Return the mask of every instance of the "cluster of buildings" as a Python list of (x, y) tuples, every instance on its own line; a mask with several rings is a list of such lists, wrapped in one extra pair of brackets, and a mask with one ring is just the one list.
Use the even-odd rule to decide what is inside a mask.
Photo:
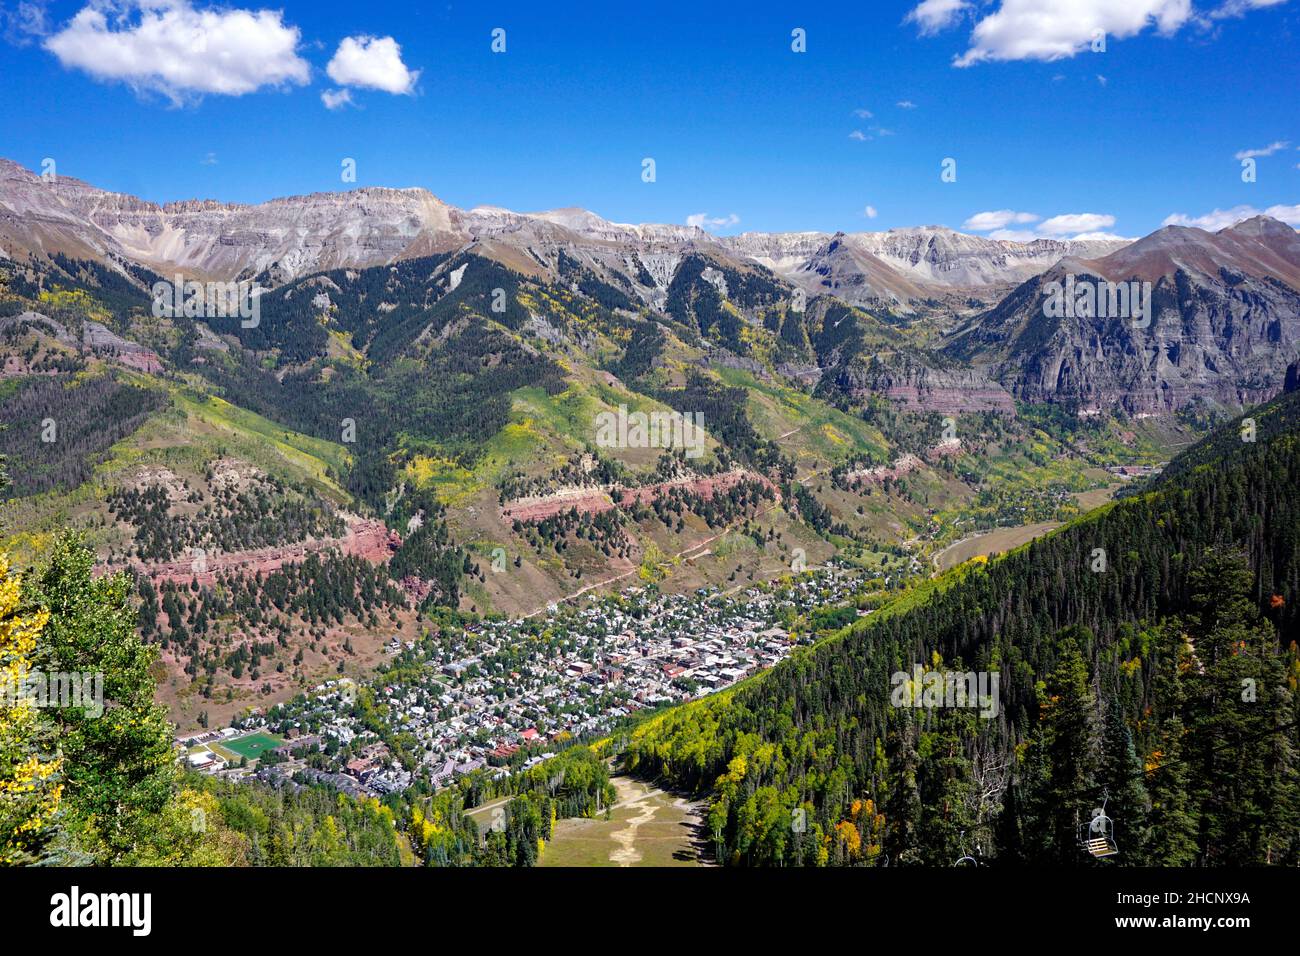
[[(357, 714), (357, 686), (347, 679), (332, 681), (299, 698), (239, 721), (239, 734), (256, 728), (286, 740), (255, 771), (259, 778), (276, 785), (327, 784), (349, 794), (378, 796), (406, 789), (419, 776), (438, 788), (477, 771), (498, 775), (545, 760), (568, 741), (605, 735), (634, 713), (714, 693), (782, 660), (796, 643), (813, 639), (797, 630), (811, 609), (847, 603), (862, 584), (861, 571), (828, 565), (779, 586), (755, 586), (731, 596), (707, 588), (688, 595), (664, 595), (654, 588), (640, 588), (597, 599), (584, 608), (562, 607), (534, 619), (480, 621), (471, 626), (389, 646), (395, 666), (369, 685), (368, 728)], [(411, 767), (404, 767), (387, 744), (397, 740)], [(383, 723), (380, 733), (373, 729), (376, 714)]]
[(1162, 464), (1154, 465), (1117, 465), (1107, 466), (1107, 470), (1113, 475), (1124, 480), (1131, 480), (1137, 478), (1142, 478), (1157, 474), (1164, 468)]

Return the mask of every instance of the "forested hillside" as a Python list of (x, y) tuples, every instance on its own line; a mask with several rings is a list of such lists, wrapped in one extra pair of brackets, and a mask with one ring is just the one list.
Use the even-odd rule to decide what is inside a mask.
[[(709, 819), (721, 861), (731, 864), (952, 864), (967, 856), (991, 863), (1089, 863), (1077, 831), (1103, 803), (1114, 824), (1112, 864), (1233, 865), (1295, 863), (1300, 856), (1297, 772), (1295, 598), (1300, 580), (1300, 394), (1289, 394), (1256, 411), (1256, 441), (1243, 441), (1235, 422), (1172, 467), (1152, 489), (1092, 513), (993, 562), (968, 562), (833, 638), (728, 693), (669, 712), (638, 729), (626, 743), (625, 766), (712, 797)], [(891, 706), (892, 675), (918, 666), (997, 673), (996, 717), (973, 708)]]

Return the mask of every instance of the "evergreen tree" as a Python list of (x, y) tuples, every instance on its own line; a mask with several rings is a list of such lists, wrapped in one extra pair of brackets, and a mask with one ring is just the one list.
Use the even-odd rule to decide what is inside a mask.
[(1116, 842), (1124, 841), (1126, 845), (1122, 862), (1139, 863), (1138, 850), (1145, 840), (1150, 800), (1146, 789), (1144, 771), (1135, 746), (1131, 730), (1127, 725), (1119, 698), (1113, 696), (1105, 719), (1100, 776), (1100, 781), (1107, 800), (1107, 813), (1116, 824)]
[(885, 852), (891, 862), (900, 865), (917, 862), (917, 854), (914, 845), (921, 815), (921, 803), (917, 780), (918, 759), (913, 740), (915, 728), (910, 712), (903, 712), (894, 719), (890, 737), (893, 751), (890, 756), (891, 782), (889, 786), (885, 809), (887, 828), (885, 842)]
[(1141, 862), (1157, 866), (1184, 866), (1192, 864), (1196, 857), (1196, 819), (1188, 792), (1189, 768), (1184, 758), (1186, 730), (1181, 715), (1186, 703), (1184, 674), (1191, 669), (1190, 651), (1179, 622), (1169, 622), (1160, 629), (1158, 637), (1156, 675), (1153, 681), (1152, 717), (1160, 723), (1147, 759), (1147, 787), (1151, 798), (1150, 823), (1142, 849)]
[(923, 733), (919, 750), (918, 788), (922, 810), (916, 836), (921, 860), (925, 865), (950, 866), (962, 855), (964, 834), (975, 825), (972, 796), (974, 788), (971, 763), (966, 753), (960, 729), (964, 729), (968, 740), (973, 734), (970, 726), (974, 719), (969, 713), (946, 707), (938, 712), (936, 731)]
[(1294, 818), (1294, 806), (1279, 799), (1279, 786), (1295, 784), (1296, 768), (1292, 744), (1275, 730), (1294, 713), (1273, 625), (1263, 618), (1254, 599), (1254, 575), (1240, 556), (1215, 552), (1190, 576), (1192, 609), (1185, 624), (1196, 664), (1189, 678), (1192, 690), (1188, 720), (1194, 769), (1194, 801), (1199, 810), (1198, 841), (1204, 863), (1215, 866), (1244, 866), (1267, 862), (1271, 851), (1276, 851), (1278, 816)]
[(1088, 667), (1079, 649), (1079, 640), (1092, 636), (1082, 629), (1070, 628), (1058, 637), (1064, 652), (1047, 681), (1041, 701), (1041, 716), (1044, 726), (1043, 742), (1047, 771), (1040, 803), (1044, 805), (1045, 838), (1048, 858), (1061, 865), (1078, 860), (1077, 835), (1079, 825), (1089, 820), (1096, 801), (1095, 701), (1089, 678)]

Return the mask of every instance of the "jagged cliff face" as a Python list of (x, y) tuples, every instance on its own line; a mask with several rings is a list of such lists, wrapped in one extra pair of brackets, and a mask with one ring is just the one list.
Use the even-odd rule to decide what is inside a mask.
[[(1300, 248), (1295, 231), (1276, 221), (1255, 219), (1215, 234), (1181, 227), (1168, 227), (1110, 256), (1090, 262), (1067, 260), (1014, 290), (999, 305), (957, 333), (946, 349), (950, 355), (981, 367), (1018, 397), (1031, 402), (1076, 401), (1084, 411), (1119, 406), (1135, 414), (1165, 414), (1199, 399), (1232, 407), (1257, 403), (1274, 395), (1300, 349), (1300, 291), (1289, 283), (1300, 265)], [(1149, 281), (1151, 292), (1151, 319), (1130, 315), (1054, 315), (1049, 303), (1053, 282), (1064, 283), (1069, 274), (1080, 283)]]
[(736, 236), (721, 239), (720, 243), (736, 254), (755, 261), (781, 276), (790, 278), (799, 272), (833, 237), (829, 233), (809, 231), (808, 232), (776, 233), (747, 232)]
[(64, 175), (48, 182), (8, 161), (0, 161), (0, 238), (25, 251), (110, 255), (133, 260), (164, 273), (174, 268), (193, 275), (221, 279), (260, 277), (275, 285), (309, 273), (344, 266), (362, 267), (454, 248), (466, 239), (453, 225), (452, 208), (424, 190), (367, 188), (343, 193), (321, 193), (247, 205), (201, 200), (157, 204), (100, 189)]
[(1011, 414), (1015, 409), (1013, 396), (999, 383), (990, 379), (984, 371), (967, 367), (938, 365), (921, 357), (904, 353), (885, 353), (862, 358), (838, 367), (826, 376), (820, 385), (863, 400), (871, 395), (882, 395), (898, 405), (913, 411), (935, 412), (947, 415), (990, 411)]
[(24, 254), (47, 255), (58, 252), (100, 260), (120, 252), (116, 242), (67, 203), (56, 190), (39, 176), (10, 161), (0, 159), (0, 258), (17, 258)]
[(635, 302), (661, 311), (665, 306), (669, 288), (682, 262), (698, 252), (731, 268), (752, 268), (754, 263), (734, 255), (707, 232), (697, 227), (662, 224), (627, 224), (611, 222), (583, 209), (564, 209), (532, 213), (518, 213), (496, 207), (478, 207), (454, 214), (454, 220), (473, 243), (491, 257), (521, 271), (577, 282), (583, 272), (615, 288)]
[(250, 278), (265, 274), (274, 285), (314, 272), (345, 266), (360, 267), (387, 263), (400, 258), (453, 248), (464, 239), (453, 229), (450, 207), (425, 190), (361, 189), (346, 193), (323, 193), (277, 200), (257, 205), (237, 205), (203, 201), (170, 203), (160, 207), (114, 194), (78, 189), (66, 191), (69, 204), (117, 241), (126, 256), (162, 269), (169, 266), (221, 278)]
[(836, 234), (801, 267), (790, 274), (790, 279), (814, 294), (830, 294), (853, 304), (884, 308), (903, 313), (913, 312), (912, 303), (932, 298), (943, 292), (910, 270), (892, 265), (843, 234)]
[(914, 301), (935, 298), (956, 290), (979, 290), (1017, 283), (1045, 271), (1064, 257), (1097, 258), (1126, 246), (1126, 240), (1101, 240), (1063, 241), (1044, 239), (1023, 243), (966, 235), (938, 225), (877, 232), (825, 234), (812, 232), (777, 234), (748, 233), (721, 241), (729, 248), (758, 262), (810, 292), (831, 293), (855, 304), (891, 306), (906, 313)]
[(1105, 255), (1126, 245), (1126, 240), (1103, 240), (1063, 241), (1044, 239), (1023, 243), (966, 235), (937, 225), (845, 236), (847, 242), (921, 281), (950, 288), (977, 288), (1001, 283), (1021, 281), (1046, 270), (1064, 257), (1090, 258)]

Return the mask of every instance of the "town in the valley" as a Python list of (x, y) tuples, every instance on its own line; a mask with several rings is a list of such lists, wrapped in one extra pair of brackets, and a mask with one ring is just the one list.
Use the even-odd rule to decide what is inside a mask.
[(438, 788), (475, 773), (498, 777), (534, 766), (568, 745), (609, 735), (635, 714), (717, 692), (781, 661), (794, 648), (870, 612), (859, 608), (870, 594), (897, 584), (886, 572), (836, 562), (780, 580), (723, 593), (711, 587), (688, 594), (666, 594), (652, 584), (593, 599), (584, 605), (554, 605), (535, 618), (483, 621), (389, 644), (389, 666), (365, 685), (343, 676), (267, 710), (253, 709), (230, 726), (177, 737), (190, 768), (238, 781), (254, 778), (276, 786), (327, 785), (349, 795), (378, 797), (406, 790), (419, 778)]

